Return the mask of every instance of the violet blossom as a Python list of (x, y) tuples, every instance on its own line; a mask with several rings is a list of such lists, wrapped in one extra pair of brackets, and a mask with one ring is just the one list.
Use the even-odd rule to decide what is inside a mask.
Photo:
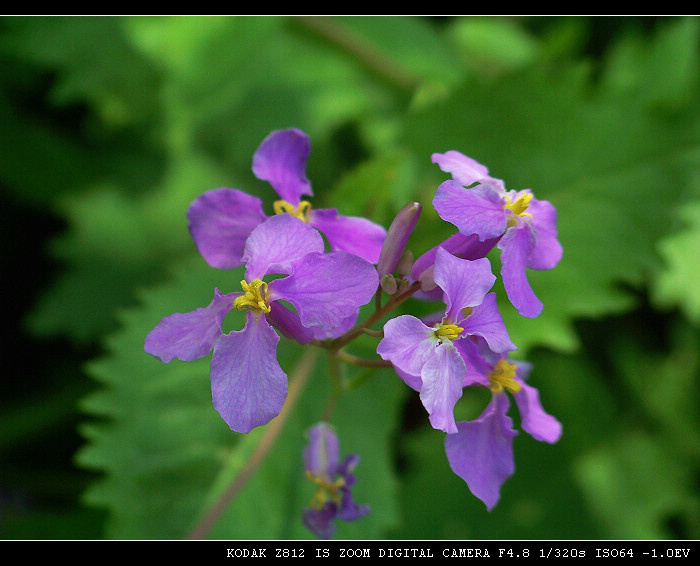
[(544, 306), (534, 293), (526, 277), (526, 268), (541, 270), (553, 269), (562, 257), (562, 248), (557, 238), (556, 219), (556, 208), (547, 201), (536, 199), (530, 189), (506, 191), (503, 181), (489, 176), (487, 168), (474, 160), (456, 151), (449, 151), (443, 154), (434, 153), (431, 159), (454, 178), (439, 185), (433, 200), (433, 205), (442, 219), (455, 225), (464, 237), (476, 235), (481, 242), (493, 242), (501, 251), (501, 274), (508, 298), (521, 315), (532, 318), (538, 316)]
[[(292, 128), (274, 131), (265, 138), (253, 155), (252, 172), (260, 179), (268, 182), (281, 198), (272, 205), (276, 215), (286, 213), (312, 226), (322, 232), (328, 241), (332, 251), (345, 251), (359, 256), (372, 263), (377, 263), (386, 232), (383, 227), (364, 218), (340, 215), (336, 209), (312, 209), (309, 201), (302, 200), (302, 196), (313, 196), (312, 186), (306, 175), (307, 159), (310, 153), (310, 142), (308, 136), (300, 130)], [(189, 230), (200, 253), (213, 268), (229, 269), (241, 265), (246, 239), (253, 229), (268, 217), (263, 210), (261, 199), (234, 188), (222, 187), (205, 192), (192, 202), (187, 213)]]
[(487, 258), (469, 260), (458, 258), (440, 247), (436, 252), (433, 275), (436, 285), (442, 290), (446, 307), (440, 322), (431, 327), (412, 315), (402, 315), (389, 320), (384, 327), (384, 336), (378, 345), (377, 352), (384, 360), (390, 361), (401, 378), (410, 386), (420, 392), (420, 399), (429, 414), (430, 421), (433, 427), (449, 433), (458, 432), (454, 417), (454, 406), (462, 394), (462, 389), (473, 370), (468, 366), (456, 345), (468, 336), (481, 336), (496, 353), (516, 349), (509, 337), (497, 307), (495, 293), (489, 292), (495, 280)]
[(479, 417), (472, 421), (456, 422), (457, 431), (445, 437), (446, 454), (452, 470), (466, 482), (471, 492), (485, 503), (488, 510), (492, 509), (500, 499), (500, 486), (514, 473), (513, 439), (518, 433), (507, 413), (510, 407), (509, 394), (513, 396), (520, 413), (521, 427), (536, 440), (551, 443), (558, 442), (562, 432), (562, 426), (558, 420), (544, 411), (540, 402), (538, 390), (525, 382), (532, 366), (526, 362), (509, 360), (506, 354), (494, 354), (479, 337), (459, 342), (456, 346), (473, 371), (465, 381), (465, 385), (480, 385), (488, 387), (493, 393), (492, 399)]
[(359, 505), (353, 500), (351, 489), (356, 480), (352, 472), (359, 461), (359, 456), (351, 453), (340, 463), (339, 458), (339, 445), (336, 433), (328, 423), (320, 422), (312, 427), (308, 432), (308, 443), (304, 451), (304, 466), (307, 479), (316, 485), (316, 491), (308, 507), (303, 512), (303, 524), (321, 539), (330, 539), (335, 531), (335, 519), (351, 521), (368, 514), (370, 510), (368, 505)]
[[(242, 292), (222, 294), (216, 288), (210, 305), (185, 314), (178, 313), (165, 317), (145, 338), (145, 351), (167, 363), (176, 358), (189, 361), (203, 357), (213, 349), (210, 374), (213, 405), (232, 430), (245, 433), (268, 422), (280, 412), (287, 394), (287, 377), (275, 357), (279, 337), (272, 326), (281, 327), (284, 334), (303, 343), (311, 339), (336, 334), (354, 322), (361, 306), (369, 302), (378, 287), (378, 276), (374, 267), (362, 258), (345, 252), (324, 253), (324, 239), (314, 228), (287, 215), (273, 216), (255, 227), (246, 241), (242, 257), (245, 266), (245, 279), (241, 282)], [(233, 309), (247, 310), (244, 329), (223, 334), (221, 328), (224, 316)], [(286, 274), (268, 283), (262, 279), (269, 274)], [(293, 305), (295, 312), (286, 308), (281, 300)]]

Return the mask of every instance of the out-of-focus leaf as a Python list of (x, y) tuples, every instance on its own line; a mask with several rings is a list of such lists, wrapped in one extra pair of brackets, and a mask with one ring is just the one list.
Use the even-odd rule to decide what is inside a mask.
[(361, 164), (341, 177), (338, 182), (328, 194), (323, 196), (326, 206), (338, 208), (339, 212), (346, 215), (363, 216), (388, 227), (398, 210), (413, 198), (411, 187), (415, 186), (416, 182), (413, 165), (407, 155), (388, 152), (374, 159)]
[(686, 509), (697, 508), (697, 501), (688, 501), (687, 496), (689, 484), (692, 480), (688, 466), (654, 437), (638, 433), (626, 434), (618, 432), (616, 436), (595, 450), (583, 454), (576, 463), (574, 472), (585, 494), (588, 504), (604, 525), (606, 538), (622, 540), (649, 540), (674, 538), (666, 522), (676, 517)]
[(63, 212), (70, 220), (70, 227), (67, 233), (52, 242), (52, 256), (67, 266), (35, 306), (26, 321), (33, 333), (45, 336), (63, 332), (79, 343), (95, 342), (97, 336), (114, 328), (116, 308), (135, 304), (134, 288), (163, 280), (168, 261), (195, 249), (187, 230), (186, 211), (189, 203), (199, 194), (227, 177), (206, 160), (189, 157), (175, 162), (159, 190), (144, 194), (141, 198), (130, 198), (114, 187), (101, 187), (79, 198), (66, 199), (62, 203)]
[(637, 37), (633, 35), (621, 38), (608, 55), (606, 69), (603, 77), (605, 89), (620, 96), (643, 100), (651, 109), (676, 110), (694, 102), (697, 98), (698, 70), (700, 63), (700, 54), (698, 50), (698, 43), (700, 36), (700, 21), (695, 17), (683, 17), (672, 21), (661, 29), (651, 42), (647, 37)]
[(700, 270), (700, 201), (689, 202), (680, 208), (679, 216), (686, 224), (686, 228), (665, 238), (659, 242), (658, 246), (666, 267), (659, 275), (657, 285), (655, 289), (655, 297), (662, 305), (678, 305), (690, 319), (700, 323), (700, 286), (698, 282)]
[(458, 18), (451, 23), (448, 33), (464, 66), (481, 75), (488, 77), (526, 65), (531, 64), (540, 53), (540, 47), (537, 39), (524, 29), (516, 20), (508, 18), (478, 17)]
[(122, 128), (129, 124), (145, 124), (156, 115), (159, 102), (157, 95), (160, 84), (157, 70), (133, 48), (124, 32), (124, 22), (130, 18), (114, 17), (63, 17), (48, 16), (33, 18), (8, 18), (3, 22), (9, 28), (2, 42), (3, 49), (61, 75), (51, 94), (54, 103), (61, 105), (76, 103), (88, 103), (104, 123), (114, 128)]

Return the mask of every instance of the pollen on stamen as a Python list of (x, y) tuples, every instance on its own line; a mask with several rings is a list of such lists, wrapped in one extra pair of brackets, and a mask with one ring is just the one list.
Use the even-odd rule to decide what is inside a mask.
[(308, 215), (311, 209), (311, 204), (307, 201), (301, 201), (297, 207), (286, 201), (282, 200), (278, 200), (273, 203), (273, 211), (277, 214), (281, 214), (286, 213), (305, 222), (308, 222)]
[(237, 310), (242, 310), (246, 308), (250, 308), (267, 313), (272, 310), (267, 301), (267, 284), (259, 279), (255, 279), (250, 284), (243, 280), (241, 282), (241, 286), (244, 292), (244, 294), (236, 298), (233, 304), (233, 308)]
[(516, 365), (504, 359), (500, 359), (494, 367), (489, 376), (489, 378), (491, 383), (490, 388), (493, 393), (500, 393), (505, 389), (514, 394), (519, 392), (521, 388), (521, 384), (514, 379), (517, 369)]
[[(503, 208), (510, 210), (515, 216), (528, 217), (532, 219), (532, 215), (525, 211), (528, 209), (530, 201), (532, 200), (534, 195), (530, 192), (525, 192), (512, 203), (509, 196), (505, 196), (507, 201)], [(508, 225), (511, 226), (515, 225), (516, 219), (513, 217), (508, 217)]]
[(442, 343), (446, 340), (452, 341), (458, 338), (460, 333), (465, 329), (456, 325), (448, 322), (443, 322), (445, 323), (440, 323), (434, 327), (434, 334)]

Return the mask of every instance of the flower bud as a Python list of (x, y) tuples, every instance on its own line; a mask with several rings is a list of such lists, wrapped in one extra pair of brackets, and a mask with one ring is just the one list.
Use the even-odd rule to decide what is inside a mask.
[(412, 252), (410, 249), (406, 249), (400, 258), (396, 267), (396, 274), (400, 277), (404, 277), (411, 273), (414, 261), (414, 257)]
[(380, 276), (387, 274), (393, 273), (403, 253), (408, 240), (422, 210), (422, 205), (417, 202), (411, 202), (404, 206), (398, 213), (389, 227), (385, 241), (381, 251), (377, 266), (377, 270)]
[(381, 277), (380, 281), (380, 285), (383, 291), (392, 296), (397, 290), (397, 283), (395, 277), (391, 274), (386, 274)]

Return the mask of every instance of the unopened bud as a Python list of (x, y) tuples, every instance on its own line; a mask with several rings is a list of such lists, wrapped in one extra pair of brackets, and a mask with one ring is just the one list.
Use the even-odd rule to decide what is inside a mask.
[(381, 277), (380, 281), (380, 285), (383, 291), (392, 296), (397, 290), (397, 283), (395, 277), (391, 274), (386, 274)]
[(393, 273), (405, 249), (406, 244), (422, 210), (422, 205), (417, 202), (411, 202), (404, 206), (398, 213), (389, 227), (385, 241), (381, 251), (377, 266), (377, 270), (380, 276), (387, 274)]
[(406, 249), (401, 256), (397, 264), (396, 268), (396, 272), (399, 277), (404, 277), (411, 272), (414, 261), (414, 257), (412, 251), (408, 249)]

